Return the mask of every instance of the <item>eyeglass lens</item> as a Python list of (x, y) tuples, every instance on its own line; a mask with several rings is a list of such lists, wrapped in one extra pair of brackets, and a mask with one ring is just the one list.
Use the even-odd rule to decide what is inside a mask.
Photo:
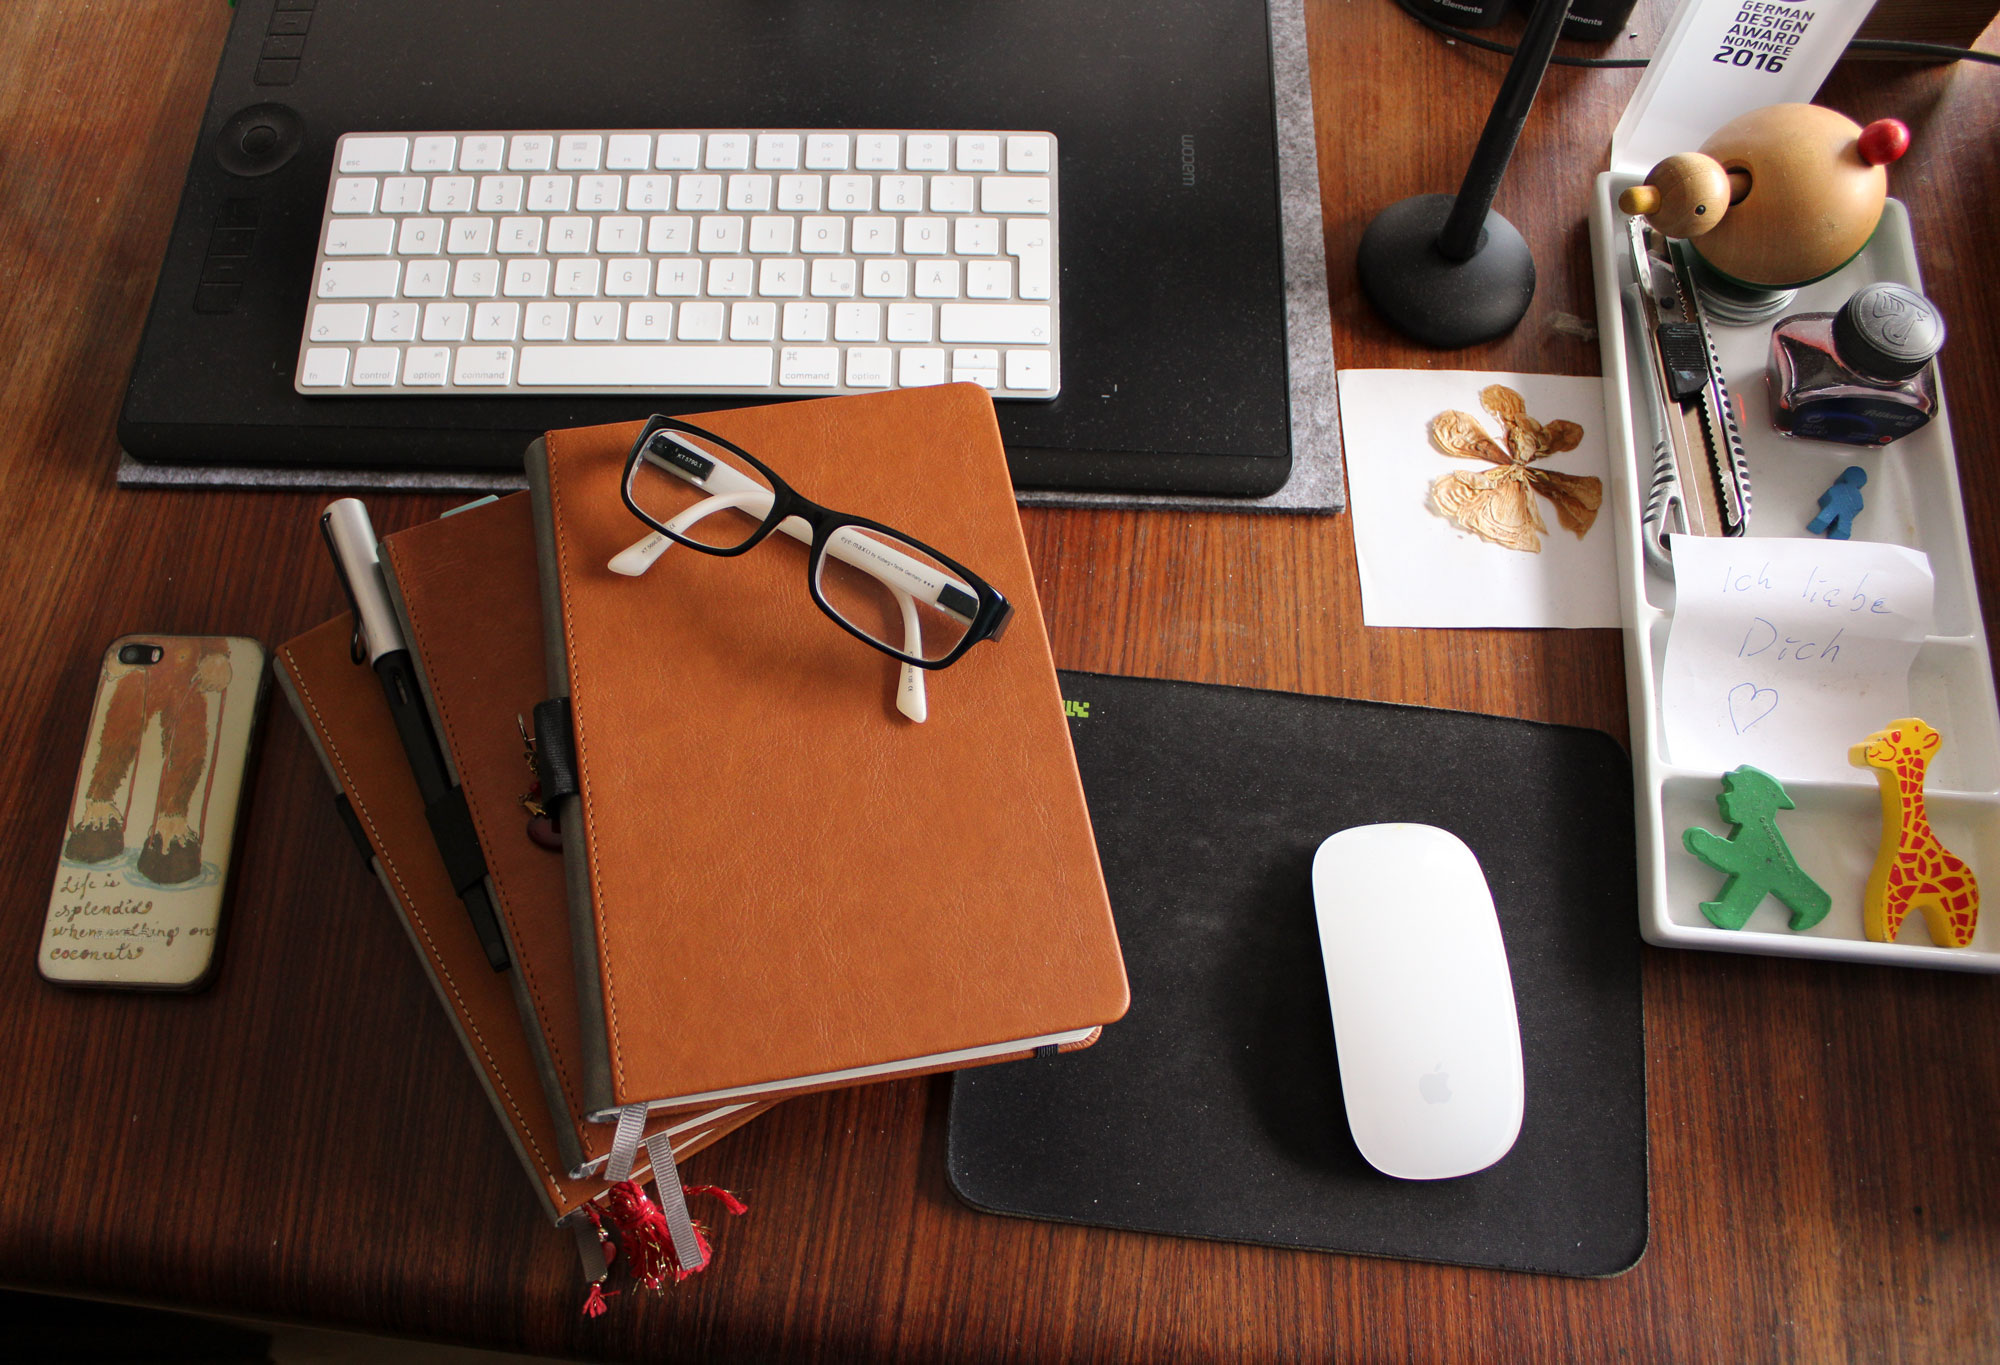
[(815, 568), (819, 597), (834, 614), (871, 640), (890, 649), (926, 661), (939, 661), (956, 649), (969, 630), (980, 603), (975, 591), (927, 551), (893, 533), (846, 524), (833, 530)]
[(634, 464), (630, 482), (631, 500), (644, 514), (690, 542), (716, 549), (733, 549), (748, 540), (771, 512), (774, 494), (769, 480), (759, 469), (716, 442), (694, 433), (664, 430), (653, 433), (640, 460)]

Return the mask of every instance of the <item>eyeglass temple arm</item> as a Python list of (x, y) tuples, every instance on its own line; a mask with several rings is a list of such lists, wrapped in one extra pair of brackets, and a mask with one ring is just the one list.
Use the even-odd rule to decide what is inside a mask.
[[(842, 554), (837, 530), (828, 552), (878, 578), (889, 589), (899, 605), (905, 631), (905, 653), (921, 657), (921, 628), (914, 595), (882, 575), (880, 566), (850, 550)], [(771, 496), (767, 490), (754, 488), (716, 494), (690, 507), (665, 523), (676, 533), (683, 533), (711, 513), (738, 506), (760, 516), (769, 510)], [(643, 574), (674, 541), (657, 531), (616, 555), (609, 566), (613, 571), (632, 576)], [(911, 720), (920, 724), (927, 719), (927, 694), (921, 669), (901, 660), (896, 705)], [(799, 518), (790, 517), (778, 528), (803, 541), (810, 541), (810, 527)]]

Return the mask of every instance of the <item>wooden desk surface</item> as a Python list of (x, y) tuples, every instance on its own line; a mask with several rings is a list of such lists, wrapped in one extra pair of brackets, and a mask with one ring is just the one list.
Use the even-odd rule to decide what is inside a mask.
[[(890, 1083), (791, 1102), (691, 1163), (691, 1175), (745, 1190), (754, 1212), (720, 1227), (715, 1268), (663, 1297), (586, 1324), (570, 1240), (546, 1227), (389, 910), (327, 808), (323, 775), (281, 703), (266, 720), (222, 977), (193, 999), (58, 993), (31, 964), (101, 647), (126, 629), (245, 633), (276, 643), (336, 612), (341, 599), (311, 526), (318, 495), (118, 492), (114, 419), (229, 12), (216, 0), (10, 0), (0, 8), (0, 557), (4, 557), (0, 826), (17, 847), (0, 874), (0, 1282), (573, 1356), (979, 1359), (2000, 1359), (2000, 989), (1989, 979), (1648, 949), (1645, 966), (1653, 1218), (1649, 1252), (1626, 1276), (1597, 1283), (1149, 1237), (981, 1216), (959, 1205), (943, 1179), (943, 1082)], [(1618, 634), (1364, 630), (1347, 519), (1036, 511), (1023, 515), (1061, 665), (1480, 709), (1627, 732)], [(1409, 193), (1454, 189), (1504, 60), (1441, 42), (1381, 0), (1308, 0), (1339, 364), (1596, 372), (1585, 194), (1637, 72), (1553, 70), (1497, 203), (1534, 245), (1542, 278), (1532, 312), (1510, 338), (1460, 354), (1427, 353), (1390, 336), (1359, 297), (1350, 262), (1371, 212)], [(2000, 594), (2000, 416), (1998, 71), (1849, 62), (1823, 98), (1855, 115), (1905, 117), (1916, 146), (1891, 183), (1911, 207), (1928, 284), (1954, 329), (1943, 359), (1990, 635)], [(376, 499), (384, 531), (438, 514), (444, 498)], [(1648, 0), (1619, 51), (1649, 52), (1668, 7)]]

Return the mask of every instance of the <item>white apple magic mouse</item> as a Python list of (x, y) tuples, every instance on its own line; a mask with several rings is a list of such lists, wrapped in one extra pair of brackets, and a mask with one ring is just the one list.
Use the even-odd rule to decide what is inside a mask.
[(1313, 860), (1312, 881), (1347, 1117), (1361, 1155), (1380, 1172), (1403, 1179), (1432, 1180), (1465, 1175), (1489, 1167), (1508, 1152), (1518, 1136), (1524, 1107), (1523, 1062), (1511, 979), (1491, 891), (1474, 854), (1456, 835), (1427, 824), (1376, 824), (1343, 830), (1323, 841)]

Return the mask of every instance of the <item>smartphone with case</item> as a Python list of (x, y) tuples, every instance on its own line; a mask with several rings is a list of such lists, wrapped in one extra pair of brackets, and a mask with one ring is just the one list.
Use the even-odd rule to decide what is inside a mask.
[(264, 691), (266, 652), (256, 640), (241, 637), (134, 634), (113, 641), (102, 658), (88, 733), (64, 827), (58, 865), (38, 954), (42, 978), (58, 985), (189, 991), (206, 986), (217, 962), (238, 815)]

